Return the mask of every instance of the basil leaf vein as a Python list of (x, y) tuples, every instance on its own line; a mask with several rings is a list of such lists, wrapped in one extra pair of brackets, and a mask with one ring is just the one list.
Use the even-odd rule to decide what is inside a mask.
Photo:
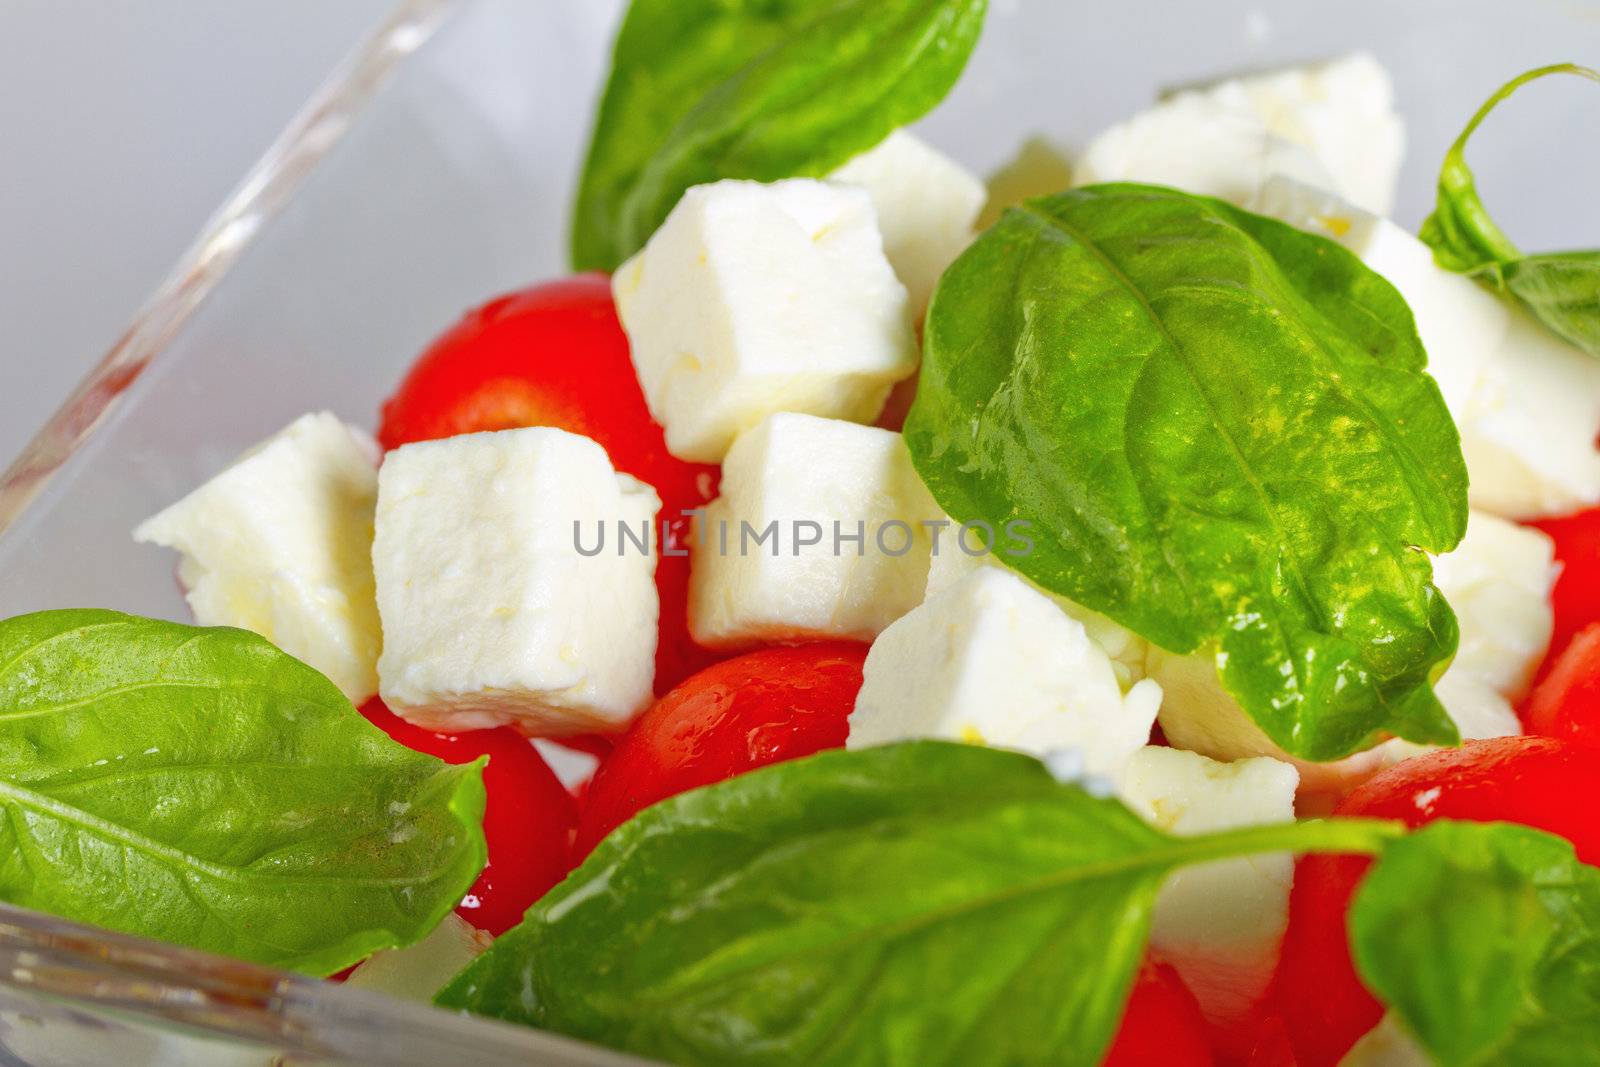
[(1375, 852), (1398, 828), (1363, 822), (1289, 824), (1180, 840), (1154, 830), (1120, 804), (1054, 781), (1038, 762), (1018, 754), (950, 743), (917, 742), (849, 752), (835, 751), (761, 770), (651, 806), (605, 840), (584, 864), (440, 994), (440, 1004), (549, 1029), (670, 1061), (699, 1064), (1096, 1063), (1115, 1030), (1147, 937), (1154, 900), (1166, 875), (1179, 866), (1252, 853), (1315, 848)]
[(100, 926), (318, 975), (333, 973), (381, 949), (410, 943), (429, 932), (460, 899), (484, 864), (482, 763), (452, 766), (394, 743), (359, 715), (331, 682), (254, 634), (227, 628), (198, 628), (100, 610), (37, 612), (0, 623), (0, 899)]
[(1600, 72), (1568, 62), (1528, 71), (1505, 84), (1481, 106), (1446, 154), (1439, 177), (1436, 209), (1423, 224), (1420, 238), (1433, 249), (1436, 262), (1447, 269), (1469, 275), (1494, 290), (1519, 302), (1550, 330), (1590, 355), (1600, 356), (1600, 250), (1581, 250), (1525, 255), (1491, 218), (1479, 195), (1473, 173), (1464, 159), (1467, 142), (1487, 116), (1523, 85), (1553, 74), (1569, 74), (1600, 82)]
[(1078, 189), (1010, 211), (958, 259), (940, 281), (929, 313), (922, 376), (905, 432), (915, 464), (938, 502), (958, 522), (1031, 523), (1036, 548), (1007, 562), (1042, 586), (1111, 618), (1171, 652), (1214, 654), (1224, 685), (1277, 745), (1307, 759), (1334, 759), (1368, 746), (1387, 732), (1421, 742), (1454, 743), (1458, 734), (1430, 687), (1458, 643), (1455, 617), (1433, 584), (1427, 555), (1455, 547), (1466, 526), (1466, 474), (1456, 429), (1432, 378), (1408, 307), (1393, 287), (1336, 244), (1208, 198), (1152, 186), (1116, 184)]
[(611, 72), (597, 116), (573, 214), (572, 257), (574, 268), (612, 270), (643, 245), (689, 186), (731, 177), (762, 180), (824, 175), (930, 110), (952, 89), (976, 42), (987, 6), (984, 0), (633, 0), (618, 33)]

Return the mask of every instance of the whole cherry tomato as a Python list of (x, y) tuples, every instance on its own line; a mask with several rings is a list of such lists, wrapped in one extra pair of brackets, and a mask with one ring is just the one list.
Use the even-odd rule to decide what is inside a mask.
[(450, 735), (434, 733), (402, 720), (375, 697), (360, 708), (362, 714), (400, 744), (457, 765), (488, 755), (483, 775), (486, 793), (484, 824), (489, 862), (456, 911), (466, 921), (496, 937), (520, 921), (525, 911), (572, 868), (571, 837), (576, 820), (576, 803), (527, 739), (507, 727)]
[[(605, 448), (615, 468), (652, 485), (663, 503), (659, 518), (668, 521), (679, 545), (684, 544), (688, 523), (681, 513), (703, 506), (716, 492), (718, 467), (684, 462), (667, 453), (662, 430), (650, 417), (630, 359), (628, 342), (615, 312), (607, 277), (588, 274), (536, 286), (497, 299), (471, 312), (431, 344), (384, 406), (377, 439), (388, 450), (412, 442), (473, 432), (548, 425), (592, 438)], [(661, 632), (657, 655), (656, 688), (660, 693), (719, 657), (692, 642), (687, 627), (688, 558), (674, 553), (660, 556), (656, 573), (661, 607)]]
[[(1600, 861), (1600, 821), (1592, 816), (1600, 797), (1600, 750), (1543, 737), (1508, 737), (1477, 741), (1407, 760), (1369, 779), (1341, 802), (1335, 814), (1396, 819), (1414, 827), (1437, 818), (1516, 822), (1560, 835), (1572, 841), (1584, 863)], [(1299, 860), (1291, 896), (1289, 924), (1273, 993), (1301, 1067), (1332, 1067), (1383, 1015), (1383, 1007), (1360, 983), (1351, 956), (1345, 922), (1350, 900), (1371, 862), (1367, 857), (1316, 855)]]
[(1209, 1067), (1215, 1061), (1207, 1043), (1207, 1028), (1197, 1001), (1171, 965), (1146, 961), (1137, 975), (1118, 1030), (1102, 1063), (1104, 1067)]
[(718, 782), (758, 767), (842, 746), (848, 735), (848, 719), (862, 682), (862, 666), (868, 646), (852, 642), (826, 642), (759, 650), (710, 666), (678, 685), (639, 717), (596, 771), (586, 795), (576, 837), (576, 855), (585, 857), (606, 834), (643, 808), (687, 790)]

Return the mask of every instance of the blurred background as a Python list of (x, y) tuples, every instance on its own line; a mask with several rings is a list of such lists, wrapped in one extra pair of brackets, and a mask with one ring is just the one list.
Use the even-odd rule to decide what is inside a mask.
[(0, 0), (0, 469), (5, 466), (79, 379), (107, 350), (218, 206), (341, 57), (392, 7), (387, 0)]
[[(220, 204), (334, 66), (397, 0), (0, 0), (0, 470), (119, 335)], [(1505, 78), (1533, 65), (1565, 59), (1600, 64), (1600, 0), (1355, 0), (1335, 5), (1322, 0), (1153, 0), (1109, 6), (1089, 0), (991, 0), (992, 19), (973, 71), (925, 127), (929, 139), (981, 174), (1006, 160), (1024, 136), (1038, 131), (1067, 146), (1147, 105), (1158, 88), (1259, 66), (1317, 59), (1357, 46), (1375, 51), (1394, 75), (1411, 136), (1396, 219), (1413, 228), (1427, 212), (1441, 154), (1478, 101)], [(618, 0), (482, 0), (472, 6), (485, 28), (447, 35), (389, 108), (356, 139), (371, 167), (407, 181), (367, 181), (316, 223), (339, 231), (319, 245), (318, 275), (363, 280), (362, 243), (389, 240), (396, 218), (429, 255), (442, 240), (464, 265), (430, 307), (352, 286), (344, 334), (320, 328), (316, 357), (355, 375), (375, 350), (397, 367), (460, 310), (502, 288), (557, 271), (570, 182)], [(1600, 153), (1600, 92), (1574, 78), (1532, 86), (1486, 126), (1473, 159), (1496, 216), (1529, 248), (1600, 245), (1593, 176)], [(311, 394), (367, 422), (397, 369)], [(294, 330), (262, 322), (275, 366), (308, 358)], [(294, 286), (263, 300), (273, 315), (316, 296)], [(261, 421), (307, 406), (298, 393), (261, 404)], [(1018, 34), (1024, 12), (1052, 32)], [(258, 432), (218, 413), (219, 421), (245, 435)], [(520, 201), (529, 207), (513, 214), (488, 208)], [(388, 282), (405, 292), (413, 279), (397, 276)]]

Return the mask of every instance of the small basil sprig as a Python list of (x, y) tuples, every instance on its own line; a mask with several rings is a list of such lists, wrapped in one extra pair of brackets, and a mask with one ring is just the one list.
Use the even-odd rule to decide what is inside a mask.
[(595, 123), (574, 212), (571, 259), (575, 268), (612, 270), (644, 244), (688, 187), (728, 177), (769, 181), (792, 176), (822, 176), (933, 108), (952, 88), (976, 43), (987, 0), (633, 0), (618, 34), (610, 75)]
[(1391, 285), (1339, 245), (1215, 200), (1152, 186), (1114, 183), (1037, 199), (1008, 212), (946, 271), (931, 302), (919, 390), (904, 430), (916, 466), (938, 502), (956, 521), (1030, 522), (1037, 548), (1009, 562), (1037, 583), (1111, 618), (1171, 652), (1213, 654), (1224, 685), (1278, 746), (1310, 760), (1336, 759), (1390, 733), (1421, 742), (1454, 743), (1458, 734), (1429, 685), (1457, 647), (1457, 622), (1432, 580), (1428, 552), (1448, 551), (1465, 531), (1467, 478), (1456, 430), (1426, 363), (1409, 308)]
[(333, 973), (381, 949), (407, 944), (425, 935), (457, 904), (484, 865), (482, 762), (455, 767), (398, 745), (364, 719), (330, 681), (252, 633), (228, 628), (198, 628), (97, 609), (42, 612), (0, 622), (0, 900), (113, 929), (318, 975)]
[(1395, 1010), (1414, 1037), (1444, 1067), (1515, 1064), (1531, 1067), (1600, 1063), (1600, 871), (1578, 861), (1568, 841), (1518, 825), (1439, 822), (1392, 844), (1358, 891), (1351, 913), (1352, 950), (1366, 983)]
[(1020, 755), (965, 745), (923, 742), (818, 756), (768, 768), (649, 807), (605, 840), (586, 862), (439, 995), (440, 1004), (565, 1033), (673, 1062), (704, 1064), (1046, 1063), (1096, 1065), (1115, 1029), (1144, 948), (1157, 892), (1168, 873), (1188, 864), (1286, 849), (1373, 852), (1402, 830), (1394, 824), (1348, 820), (1270, 826), (1178, 839), (1154, 830), (1118, 803), (1055, 781), (1038, 762)]
[(1478, 193), (1473, 173), (1465, 161), (1465, 144), (1490, 112), (1523, 85), (1551, 74), (1571, 74), (1600, 82), (1600, 72), (1573, 64), (1559, 64), (1531, 70), (1510, 81), (1486, 101), (1448, 151), (1439, 176), (1437, 207), (1422, 226), (1421, 239), (1433, 248), (1436, 262), (1449, 270), (1468, 275), (1521, 303), (1551, 331), (1591, 355), (1600, 356), (1600, 250), (1582, 250), (1524, 255), (1491, 218)]

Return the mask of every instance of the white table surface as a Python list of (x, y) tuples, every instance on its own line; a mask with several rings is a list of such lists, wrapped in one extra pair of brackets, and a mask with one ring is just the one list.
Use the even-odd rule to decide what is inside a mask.
[(5, 466), (93, 363), (105, 352), (213, 211), (339, 59), (392, 5), (388, 0), (0, 0), (0, 469)]

